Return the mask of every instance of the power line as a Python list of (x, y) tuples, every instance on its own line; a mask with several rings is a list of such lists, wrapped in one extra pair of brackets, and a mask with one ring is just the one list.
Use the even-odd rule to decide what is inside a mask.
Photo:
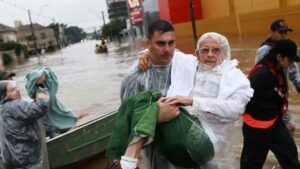
[(49, 17), (44, 15), (39, 15), (39, 13), (32, 10), (28, 8), (26, 8), (22, 6), (16, 4), (8, 1), (6, 0), (0, 0), (0, 1), (9, 5), (13, 7), (24, 11), (24, 12), (28, 12), (26, 11), (28, 10), (32, 11), (30, 12), (37, 16), (40, 16), (47, 19), (52, 20), (53, 17)]

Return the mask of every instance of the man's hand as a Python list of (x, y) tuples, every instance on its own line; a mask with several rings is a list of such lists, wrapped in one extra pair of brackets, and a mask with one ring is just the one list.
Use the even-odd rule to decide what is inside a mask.
[(192, 97), (180, 96), (176, 96), (174, 97), (167, 97), (164, 101), (164, 103), (169, 104), (180, 106), (188, 106), (193, 104), (193, 99)]
[(159, 108), (158, 123), (166, 122), (172, 120), (177, 117), (180, 113), (179, 109), (176, 105), (172, 104), (165, 103), (163, 102), (167, 99), (164, 97), (163, 97), (159, 99), (157, 103), (158, 103)]
[(148, 70), (151, 66), (152, 62), (149, 55), (149, 52), (145, 52), (144, 54), (143, 52), (143, 55), (139, 57), (138, 66), (140, 70), (144, 71)]

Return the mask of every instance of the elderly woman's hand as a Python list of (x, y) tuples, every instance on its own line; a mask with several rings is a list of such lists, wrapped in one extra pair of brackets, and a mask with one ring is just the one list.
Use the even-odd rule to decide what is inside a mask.
[(165, 101), (164, 102), (164, 103), (173, 105), (182, 106), (188, 106), (193, 104), (193, 98), (184, 96), (176, 96), (174, 97), (167, 97)]
[(43, 92), (37, 92), (36, 97), (36, 99), (49, 99), (49, 95), (47, 93)]

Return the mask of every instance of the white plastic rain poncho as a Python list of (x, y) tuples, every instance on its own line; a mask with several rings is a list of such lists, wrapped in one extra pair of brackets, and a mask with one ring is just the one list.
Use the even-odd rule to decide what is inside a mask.
[[(25, 86), (28, 94), (31, 98), (35, 98), (36, 92), (39, 87), (45, 88), (45, 89), (49, 91), (50, 99), (50, 106), (46, 115), (44, 119), (46, 131), (49, 136), (52, 137), (63, 132), (63, 131), (68, 129), (74, 126), (76, 122), (77, 119), (74, 113), (59, 100), (56, 95), (58, 90), (58, 81), (57, 77), (51, 69), (49, 68), (43, 67), (45, 68), (39, 68), (32, 71), (26, 75), (26, 86)], [(37, 85), (36, 83), (39, 78), (42, 74), (46, 75), (44, 83), (41, 85)]]
[[(228, 158), (226, 162), (226, 152), (224, 152), (226, 143), (226, 138), (227, 128), (229, 123), (238, 120), (243, 113), (246, 105), (250, 100), (253, 94), (253, 90), (251, 89), (249, 81), (245, 75), (236, 67), (238, 64), (236, 60), (230, 60), (231, 56), (230, 47), (227, 39), (223, 36), (217, 33), (206, 33), (200, 37), (197, 46), (197, 51), (203, 41), (208, 38), (216, 39), (220, 43), (221, 47), (225, 52), (217, 61), (217, 66), (213, 68), (200, 62), (197, 70), (194, 87), (190, 95), (193, 97), (193, 104), (189, 112), (191, 113), (199, 119), (203, 128), (210, 138), (213, 143), (215, 152), (215, 157), (205, 166), (201, 166), (201, 168), (208, 169), (212, 168), (216, 169), (220, 168), (225, 169), (231, 169), (235, 167), (230, 165)], [(180, 95), (184, 96), (186, 92), (176, 92), (184, 89), (180, 83), (173, 83), (170, 87), (171, 91), (167, 92), (169, 96)], [(182, 71), (176, 76), (172, 76), (172, 81), (182, 81), (183, 78), (188, 78), (189, 73)]]
[(21, 99), (11, 100), (6, 98), (7, 84), (11, 83), (15, 85), (15, 82), (11, 81), (0, 81), (0, 155), (5, 166), (1, 166), (10, 169), (48, 169), (48, 161), (45, 137), (44, 130), (39, 126), (38, 121), (40, 119), (46, 114), (46, 110), (49, 105), (49, 99), (38, 99), (34, 102), (29, 102)]

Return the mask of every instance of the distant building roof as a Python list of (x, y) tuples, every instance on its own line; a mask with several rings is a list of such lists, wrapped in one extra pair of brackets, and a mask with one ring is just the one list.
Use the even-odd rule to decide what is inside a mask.
[(12, 27), (7, 26), (2, 24), (0, 24), (0, 33), (5, 32), (16, 32), (16, 30)]
[[(17, 29), (18, 32), (26, 32), (31, 31), (31, 29), (30, 25), (21, 25), (23, 26), (19, 26)], [(49, 27), (45, 27), (39, 24), (35, 24), (37, 23), (33, 24), (32, 25), (34, 30), (48, 29), (47, 28)]]

